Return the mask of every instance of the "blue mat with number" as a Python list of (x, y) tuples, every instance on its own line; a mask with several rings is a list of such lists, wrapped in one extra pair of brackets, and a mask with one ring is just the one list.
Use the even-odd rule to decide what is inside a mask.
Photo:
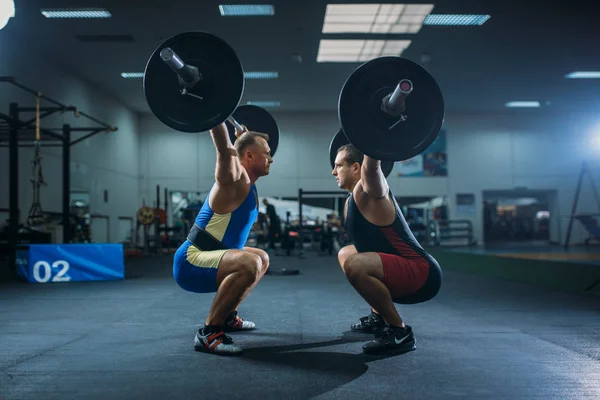
[(30, 245), (27, 250), (17, 250), (17, 272), (20, 279), (32, 283), (47, 283), (83, 281), (124, 280), (124, 253), (122, 244), (46, 244), (42, 245)]

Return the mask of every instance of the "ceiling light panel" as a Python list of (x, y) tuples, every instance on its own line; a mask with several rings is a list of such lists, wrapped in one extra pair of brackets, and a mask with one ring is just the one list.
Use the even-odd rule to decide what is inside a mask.
[(63, 8), (61, 9), (42, 9), (41, 14), (47, 18), (64, 18), (77, 19), (84, 18), (82, 19), (91, 18), (111, 18), (112, 14), (108, 10), (100, 8)]
[(482, 25), (490, 19), (490, 15), (482, 15), (460, 14), (431, 14), (424, 20), (424, 25), (433, 26), (478, 26)]
[(246, 79), (277, 79), (279, 76), (278, 72), (272, 71), (248, 71), (243, 73)]
[(541, 104), (537, 101), (513, 101), (505, 104), (505, 107), (512, 108), (539, 108)]
[(222, 16), (271, 16), (275, 14), (273, 5), (269, 5), (243, 4), (239, 4), (235, 5), (219, 5), (219, 10)]
[(565, 77), (569, 79), (600, 79), (600, 71), (575, 71), (566, 75)]
[(322, 33), (418, 33), (427, 17), (434, 8), (434, 4), (327, 4)]
[(269, 108), (278, 107), (280, 106), (280, 102), (278, 101), (248, 101), (247, 104), (250, 105), (255, 105), (260, 107)]
[(317, 62), (362, 62), (383, 56), (400, 56), (411, 44), (411, 40), (328, 40), (322, 39), (320, 43), (317, 58)]
[(142, 78), (144, 77), (144, 73), (142, 72), (122, 72), (121, 75), (121, 77), (126, 79), (137, 78)]

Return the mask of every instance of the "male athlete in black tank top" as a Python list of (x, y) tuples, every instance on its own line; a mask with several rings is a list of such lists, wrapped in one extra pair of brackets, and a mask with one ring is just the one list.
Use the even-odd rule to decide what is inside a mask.
[(375, 333), (375, 339), (363, 346), (363, 352), (374, 354), (399, 354), (415, 349), (416, 342), (411, 326), (404, 324), (393, 303), (410, 304), (424, 302), (433, 298), (440, 291), (442, 276), (441, 268), (435, 259), (423, 249), (410, 230), (391, 192), (380, 167), (380, 162), (365, 156), (352, 145), (347, 145), (340, 148), (337, 155), (333, 172), (339, 187), (350, 192), (345, 209), (346, 229), (353, 244), (342, 248), (338, 255), (339, 262), (348, 280), (371, 307), (371, 314), (360, 319), (359, 323), (352, 325), (352, 331)]

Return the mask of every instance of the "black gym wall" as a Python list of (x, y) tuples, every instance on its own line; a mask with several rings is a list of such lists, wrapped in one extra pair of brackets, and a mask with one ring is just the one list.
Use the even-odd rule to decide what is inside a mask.
[[(600, 179), (599, 163), (593, 161), (600, 158), (600, 149), (593, 152), (588, 144), (594, 125), (598, 121), (593, 114), (573, 114), (566, 116), (546, 116), (527, 109), (495, 115), (469, 115), (447, 114), (445, 122), (447, 133), (448, 177), (399, 177), (393, 171), (388, 180), (395, 196), (449, 196), (449, 218), (470, 219), (473, 224), (475, 237), (479, 244), (483, 242), (482, 192), (486, 190), (513, 189), (520, 187), (558, 191), (557, 208), (560, 214), (570, 213), (582, 160), (590, 159), (593, 175)], [(280, 126), (281, 140), (270, 175), (258, 181), (259, 195), (296, 197), (299, 186), (307, 190), (337, 190), (330, 168), (328, 154), (329, 142), (339, 127), (336, 112), (289, 113), (272, 111)], [(208, 134), (188, 134), (171, 131), (151, 115), (141, 117), (140, 160), (140, 198), (152, 201), (155, 197), (155, 184), (174, 190), (208, 191), (214, 179), (215, 150)], [(598, 212), (590, 185), (585, 180), (581, 192), (578, 211)], [(456, 194), (475, 194), (475, 207), (472, 215), (457, 214)], [(551, 240), (564, 242), (568, 220), (553, 214)], [(585, 237), (584, 229), (575, 225), (572, 242), (581, 242)]]
[[(71, 188), (89, 192), (91, 213), (110, 215), (109, 231), (103, 220), (92, 226), (92, 239), (103, 243), (109, 233), (111, 241), (123, 241), (125, 232), (117, 216), (134, 216), (138, 206), (138, 190), (139, 116), (123, 104), (104, 94), (102, 88), (93, 86), (77, 76), (76, 72), (66, 70), (60, 66), (60, 60), (53, 60), (51, 54), (43, 53), (41, 49), (27, 49), (27, 53), (19, 45), (19, 38), (11, 36), (11, 31), (3, 30), (0, 34), (0, 76), (14, 76), (19, 83), (50, 97), (64, 104), (77, 106), (80, 110), (104, 122), (118, 127), (118, 131), (111, 133), (100, 133), (71, 147)], [(62, 158), (62, 148), (42, 148), (42, 167), (47, 186), (41, 189), (40, 201), (43, 211), (61, 212)], [(19, 202), (21, 213), (21, 222), (25, 222), (32, 202), (32, 187), (30, 183), (33, 154), (33, 148), (21, 148), (19, 152)], [(5, 83), (0, 83), (0, 113), (9, 114), (9, 103), (16, 102), (21, 106), (35, 107), (37, 97)], [(0, 207), (5, 209), (9, 207), (8, 180), (8, 148), (0, 148)], [(75, 118), (71, 112), (60, 116), (42, 119), (41, 126), (47, 128), (60, 128), (66, 123), (76, 126), (97, 126), (94, 122), (84, 118)], [(0, 213), (0, 226), (8, 217), (8, 213)], [(29, 113), (20, 118), (24, 120), (36, 117), (34, 113)], [(73, 140), (81, 137), (84, 133), (72, 133)], [(108, 203), (104, 202), (104, 190), (108, 190)], [(52, 105), (42, 101), (41, 106)]]

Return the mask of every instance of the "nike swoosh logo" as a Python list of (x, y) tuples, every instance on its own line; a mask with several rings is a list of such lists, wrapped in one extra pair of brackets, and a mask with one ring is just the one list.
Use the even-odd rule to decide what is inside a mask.
[(399, 345), (400, 343), (410, 336), (410, 335), (411, 334), (407, 335), (400, 339), (397, 339), (395, 336), (394, 339), (395, 344)]

